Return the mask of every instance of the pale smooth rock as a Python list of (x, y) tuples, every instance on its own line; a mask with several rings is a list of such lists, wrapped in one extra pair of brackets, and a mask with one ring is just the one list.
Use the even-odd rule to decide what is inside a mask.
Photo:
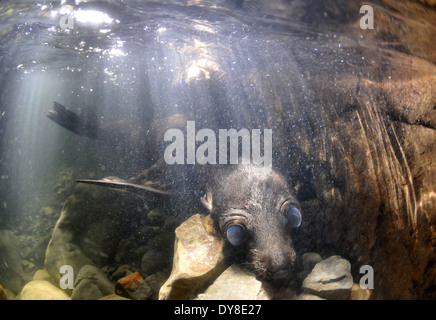
[(41, 270), (37, 270), (33, 276), (33, 279), (31, 280), (43, 280), (50, 281), (51, 279), (51, 278), (46, 269), (39, 269)]
[(70, 297), (66, 294), (58, 287), (54, 286), (51, 282), (44, 280), (33, 280), (25, 285), (22, 290), (20, 294), (20, 300), (70, 300)]
[(326, 299), (332, 299), (343, 300), (349, 298), (353, 284), (353, 279), (351, 273), (351, 266), (349, 262), (339, 256), (335, 255), (316, 264), (310, 274), (304, 279), (302, 288), (304, 292), (316, 295)]
[(261, 281), (257, 280), (254, 273), (248, 272), (235, 265), (232, 265), (227, 269), (216, 279), (212, 285), (207, 288), (205, 292), (197, 296), (196, 300), (270, 300), (271, 296), (269, 292), (267, 292), (263, 286)]

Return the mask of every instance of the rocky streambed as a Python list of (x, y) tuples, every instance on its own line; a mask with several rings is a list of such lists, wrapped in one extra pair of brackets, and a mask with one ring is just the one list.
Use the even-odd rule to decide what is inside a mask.
[[(318, 253), (306, 253), (301, 256), (302, 267), (295, 281), (278, 285), (259, 279), (247, 266), (229, 263), (225, 256), (223, 239), (216, 231), (209, 215), (194, 214), (179, 225), (164, 209), (156, 207), (155, 199), (146, 199), (125, 192), (87, 185), (78, 184), (74, 192), (66, 201), (59, 217), (47, 207), (39, 214), (57, 219), (50, 238), (43, 237), (35, 245), (32, 254), (20, 255), (18, 236), (7, 230), (0, 231), (0, 254), (2, 258), (0, 285), (0, 299), (43, 300), (48, 299), (75, 300), (116, 299), (150, 300), (163, 299), (188, 299), (209, 300), (230, 299), (368, 299), (372, 291), (360, 287), (353, 279), (350, 262), (337, 255), (321, 257)], [(35, 258), (36, 253), (44, 256), (44, 263)]]

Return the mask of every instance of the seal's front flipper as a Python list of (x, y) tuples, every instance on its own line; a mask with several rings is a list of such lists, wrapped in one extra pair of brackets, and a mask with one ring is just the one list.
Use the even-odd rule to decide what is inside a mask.
[(153, 182), (145, 183), (142, 185), (131, 183), (125, 181), (119, 180), (115, 180), (103, 179), (101, 180), (77, 180), (75, 182), (92, 184), (97, 185), (113, 188), (125, 190), (134, 193), (143, 195), (145, 193), (149, 192), (166, 195), (170, 193), (167, 191), (158, 189), (153, 187)]
[(47, 117), (61, 126), (79, 135), (85, 136), (90, 138), (97, 139), (98, 137), (99, 125), (97, 117), (90, 110), (86, 110), (86, 112), (80, 112), (80, 115), (78, 115), (57, 102), (54, 102), (53, 109), (46, 112)]

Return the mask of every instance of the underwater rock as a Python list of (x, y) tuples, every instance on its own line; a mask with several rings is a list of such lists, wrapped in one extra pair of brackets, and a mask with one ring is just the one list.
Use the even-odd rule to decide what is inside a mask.
[(22, 288), (28, 277), (24, 273), (22, 265), (22, 259), (20, 255), (20, 250), (17, 244), (18, 240), (16, 236), (11, 231), (7, 230), (0, 230), (0, 282), (4, 288), (11, 290), (15, 294), (19, 292)]
[[(76, 274), (85, 265), (93, 265), (100, 268), (107, 265), (109, 261), (115, 260), (119, 265), (133, 262), (123, 260), (136, 258), (136, 254), (129, 254), (133, 250), (131, 242), (127, 240), (132, 234), (132, 225), (137, 225), (140, 216), (144, 216), (145, 199), (127, 192), (83, 184), (78, 184), (73, 195), (69, 197), (65, 203), (58, 221), (55, 227), (46, 252), (45, 267), (52, 278), (58, 281), (61, 277), (60, 270), (61, 266), (66, 265), (71, 266)], [(123, 243), (128, 247), (122, 247)]]
[(27, 260), (23, 259), (22, 262), (22, 266), (25, 273), (28, 273), (35, 269), (35, 264), (34, 264), (31, 262)]
[(163, 231), (160, 227), (145, 225), (143, 225), (136, 229), (135, 234), (135, 239), (137, 243), (144, 244), (148, 243), (149, 240), (155, 237), (163, 232)]
[(132, 271), (132, 267), (131, 266), (126, 264), (119, 267), (111, 274), (111, 279), (116, 282), (117, 281), (122, 278), (132, 274), (135, 271)]
[(52, 207), (42, 207), (39, 212), (40, 214), (48, 217), (52, 217), (54, 216), (56, 212), (55, 211)]
[[(174, 250), (174, 231), (170, 232), (166, 232), (157, 226), (149, 227), (149, 239), (147, 242), (146, 246), (137, 248), (137, 253), (144, 252), (140, 261), (141, 272), (144, 276), (148, 276), (157, 272), (162, 271), (169, 273), (170, 274)], [(144, 231), (144, 228), (140, 229)]]
[(42, 270), (37, 270), (34, 274), (32, 280), (42, 280), (51, 281), (50, 275), (48, 273), (46, 269), (40, 269)]
[(311, 294), (308, 294), (304, 293), (299, 295), (296, 297), (296, 300), (325, 300), (325, 299), (315, 295)]
[(116, 294), (112, 294), (108, 295), (98, 299), (99, 300), (130, 300), (130, 299), (120, 296)]
[(141, 272), (146, 275), (150, 275), (158, 271), (171, 267), (171, 260), (172, 258), (170, 253), (169, 255), (168, 249), (164, 251), (152, 248), (145, 253), (141, 261)]
[(144, 281), (147, 284), (151, 291), (150, 295), (150, 299), (154, 300), (158, 300), (159, 296), (159, 291), (162, 286), (166, 281), (168, 278), (168, 273), (162, 272), (157, 272), (145, 278)]
[(96, 267), (91, 265), (84, 265), (80, 270), (77, 276), (74, 284), (74, 288), (71, 295), (71, 300), (96, 300), (100, 298), (114, 293), (114, 287), (113, 283), (109, 280), (103, 272)]
[(257, 280), (254, 273), (246, 271), (235, 265), (233, 265), (228, 268), (207, 288), (205, 292), (198, 295), (194, 300), (270, 300), (272, 297), (271, 293), (266, 291), (261, 281)]
[(371, 297), (372, 291), (369, 289), (368, 288), (364, 289), (360, 287), (360, 285), (355, 283), (351, 289), (350, 300), (369, 300)]
[(25, 285), (22, 290), (19, 297), (20, 300), (70, 300), (70, 297), (66, 294), (58, 287), (54, 286), (51, 282), (43, 280), (32, 280)]
[(349, 298), (353, 284), (353, 279), (351, 273), (351, 266), (349, 262), (339, 256), (335, 255), (316, 264), (311, 273), (304, 279), (302, 287), (304, 292), (307, 293), (316, 295), (326, 299), (343, 300)]
[(54, 191), (54, 192), (58, 199), (66, 200), (65, 199), (67, 196), (71, 194), (74, 189), (75, 184), (74, 179), (74, 169), (72, 168), (65, 168), (59, 172), (55, 180)]
[(199, 214), (195, 214), (179, 226), (176, 230), (176, 236), (174, 252), (173, 266), (170, 277), (160, 289), (159, 296), (159, 300), (189, 299), (195, 296), (199, 291), (204, 290), (204, 286), (211, 281), (224, 270), (225, 267), (222, 249), (223, 245), (223, 240), (215, 231), (210, 215), (203, 217)]
[(316, 264), (322, 261), (322, 257), (317, 253), (311, 252), (307, 252), (302, 255), (302, 262), (303, 270), (297, 276), (301, 279), (307, 278), (306, 277), (312, 270)]
[(28, 253), (26, 256), (26, 259), (30, 259), (34, 261), (34, 264), (38, 267), (43, 267), (44, 265), (45, 255), (48, 244), (51, 238), (51, 234), (47, 234), (39, 239)]
[(296, 300), (297, 296), (296, 291), (288, 287), (273, 288), (271, 285), (267, 285), (266, 283), (263, 283), (264, 289), (265, 287), (265, 292), (268, 296), (269, 298), (272, 294), (272, 300)]
[[(325, 130), (310, 136), (311, 155), (316, 159), (327, 159), (322, 166), (312, 165), (314, 183), (319, 204), (319, 210), (305, 211), (305, 228), (302, 237), (305, 246), (322, 253), (322, 247), (330, 247), (362, 265), (371, 265), (377, 272), (372, 299), (435, 299), (434, 281), (436, 273), (434, 242), (436, 235), (436, 199), (435, 195), (436, 179), (435, 153), (436, 121), (434, 88), (436, 81), (435, 64), (421, 59), (409, 60), (410, 56), (399, 54), (391, 62), (389, 76), (383, 74), (379, 81), (354, 79), (348, 76), (342, 77), (325, 75), (312, 81), (317, 90), (318, 102), (325, 113)], [(356, 91), (356, 95), (348, 94)]]
[(8, 298), (5, 290), (1, 285), (0, 283), (0, 300), (8, 300)]
[(130, 299), (137, 300), (146, 300), (151, 298), (152, 294), (151, 290), (142, 277), (138, 271), (129, 275), (118, 280), (115, 285), (115, 293), (120, 296)]
[(322, 257), (317, 253), (311, 252), (307, 252), (302, 255), (302, 259), (303, 269), (310, 272), (316, 264), (322, 261)]
[(154, 226), (163, 227), (167, 218), (165, 211), (159, 208), (156, 208), (152, 210), (147, 214), (147, 221), (150, 225)]

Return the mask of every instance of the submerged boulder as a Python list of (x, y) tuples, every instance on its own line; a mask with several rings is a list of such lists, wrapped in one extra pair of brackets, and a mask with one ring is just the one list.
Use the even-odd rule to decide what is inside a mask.
[(32, 280), (25, 285), (22, 290), (20, 294), (20, 300), (70, 300), (70, 297), (59, 288), (54, 285), (50, 282), (45, 280)]
[(216, 234), (210, 215), (203, 218), (200, 214), (195, 214), (179, 226), (176, 230), (175, 248), (172, 271), (170, 277), (160, 289), (159, 300), (189, 299), (194, 297), (198, 292), (202, 291), (207, 284), (213, 281), (225, 268), (223, 252), (223, 240), (220, 236)]
[(306, 293), (315, 295), (327, 299), (345, 300), (349, 298), (353, 284), (353, 279), (351, 273), (351, 266), (349, 262), (339, 256), (335, 255), (316, 264), (311, 273), (304, 279), (302, 288)]
[(233, 265), (228, 268), (207, 288), (205, 292), (198, 295), (195, 299), (198, 300), (269, 300), (272, 298), (272, 294), (266, 290), (262, 282), (257, 279), (255, 274), (251, 272), (242, 269), (236, 265)]
[(0, 283), (3, 287), (8, 289), (16, 294), (20, 291), (24, 284), (27, 277), (24, 273), (22, 266), (22, 259), (20, 254), (20, 250), (18, 246), (18, 240), (14, 234), (9, 230), (0, 230)]
[(74, 288), (71, 295), (71, 300), (95, 300), (114, 293), (114, 285), (106, 276), (101, 270), (94, 266), (88, 265), (84, 265), (80, 270), (78, 274), (74, 284)]
[(130, 237), (135, 230), (134, 226), (141, 216), (145, 216), (145, 206), (144, 199), (127, 192), (83, 184), (78, 184), (73, 195), (69, 197), (65, 203), (58, 221), (54, 230), (46, 252), (45, 263), (45, 268), (52, 278), (58, 281), (61, 277), (60, 268), (65, 265), (71, 266), (76, 275), (84, 265), (93, 265), (100, 268), (115, 260), (120, 265), (124, 264), (122, 259), (133, 258), (135, 247), (125, 245), (131, 242), (122, 240)]
[(7, 289), (4, 289), (0, 284), (0, 300), (9, 300), (8, 293), (6, 290)]

